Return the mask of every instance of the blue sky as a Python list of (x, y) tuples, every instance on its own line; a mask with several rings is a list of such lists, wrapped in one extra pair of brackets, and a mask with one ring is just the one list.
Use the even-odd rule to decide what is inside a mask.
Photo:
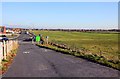
[(66, 28), (73, 29), (107, 29), (118, 28), (118, 3), (116, 2), (3, 2), (2, 5), (2, 24), (11, 27), (16, 27), (33, 28), (31, 27), (38, 28), (49, 28), (55, 29), (54, 28), (68, 29)]

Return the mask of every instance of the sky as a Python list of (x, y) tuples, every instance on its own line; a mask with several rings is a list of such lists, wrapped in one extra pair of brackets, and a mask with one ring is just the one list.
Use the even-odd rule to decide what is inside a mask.
[(119, 0), (1, 0), (1, 2), (119, 2)]
[(1, 3), (2, 5), (2, 25), (4, 25), (8, 27), (13, 27), (30, 28), (47, 29), (114, 29), (118, 28), (118, 3), (116, 2), (3, 2)]

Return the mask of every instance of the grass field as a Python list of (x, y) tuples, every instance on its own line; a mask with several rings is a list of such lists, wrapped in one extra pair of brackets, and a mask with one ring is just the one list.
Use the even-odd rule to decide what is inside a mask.
[(112, 60), (117, 61), (119, 60), (118, 55), (120, 55), (120, 51), (118, 51), (118, 33), (104, 33), (88, 32), (71, 32), (55, 31), (33, 31), (33, 33), (37, 34), (35, 35), (42, 34), (45, 39), (45, 36), (49, 36), (49, 41), (54, 43), (61, 44), (65, 44), (72, 49), (79, 50), (85, 53), (86, 54), (95, 54), (99, 56), (101, 55), (105, 57), (108, 60)]

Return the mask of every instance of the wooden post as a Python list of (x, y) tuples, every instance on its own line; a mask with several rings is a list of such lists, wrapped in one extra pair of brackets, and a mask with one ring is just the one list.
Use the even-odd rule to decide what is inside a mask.
[(8, 45), (7, 41), (5, 42), (6, 48), (6, 58), (8, 54), (7, 47), (7, 43)]
[(1, 64), (3, 57), (3, 44), (4, 43), (0, 42), (0, 66), (3, 64)]
[(8, 41), (7, 49), (9, 50), (7, 50), (10, 55), (10, 42)]
[(3, 40), (3, 59), (6, 59), (6, 47), (5, 40)]
[(9, 49), (10, 46), (9, 41), (6, 41), (7, 49), (7, 54), (8, 56), (10, 52)]
[(10, 49), (9, 48), (10, 52), (12, 48), (12, 41), (11, 40), (9, 41), (10, 47), (9, 45)]

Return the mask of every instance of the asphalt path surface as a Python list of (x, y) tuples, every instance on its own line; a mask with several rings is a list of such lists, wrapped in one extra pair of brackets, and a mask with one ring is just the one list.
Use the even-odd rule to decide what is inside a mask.
[(99, 64), (94, 63), (84, 59), (75, 57), (70, 55), (62, 54), (62, 53), (47, 49), (43, 48), (41, 48), (31, 43), (31, 41), (23, 41), (24, 39), (29, 38), (29, 35), (25, 34), (21, 34), (18, 38), (19, 42), (19, 49), (17, 54), (8, 70), (4, 75), (3, 73), (3, 77), (118, 77), (118, 72), (120, 71), (104, 66), (103, 66)]

